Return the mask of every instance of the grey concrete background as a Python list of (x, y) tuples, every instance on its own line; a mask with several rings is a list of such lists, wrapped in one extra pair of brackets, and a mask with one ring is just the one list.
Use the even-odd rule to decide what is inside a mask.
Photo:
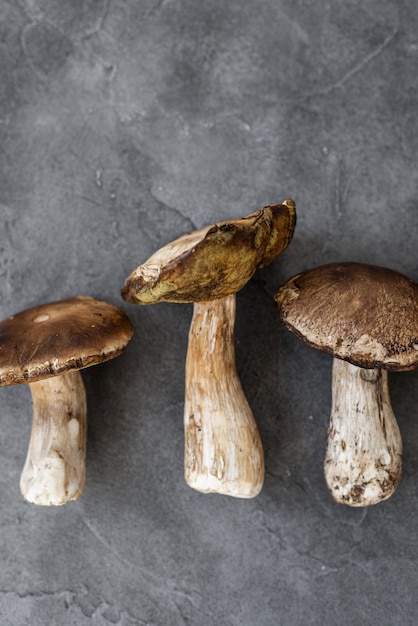
[[(418, 122), (418, 4), (412, 1), (207, 0), (0, 0), (0, 317), (40, 303), (82, 293), (109, 300), (125, 309), (137, 331), (123, 357), (84, 372), (89, 408), (88, 482), (83, 499), (60, 508), (38, 508), (22, 501), (18, 486), (30, 433), (30, 394), (24, 386), (1, 389), (0, 471), (0, 626), (105, 626), (109, 624), (167, 626), (287, 626), (416, 625), (418, 621), (418, 372), (390, 375), (392, 401), (404, 438), (404, 474), (397, 493), (389, 500), (367, 510), (342, 507), (332, 502), (324, 483), (322, 467), (330, 402), (331, 360), (280, 328), (272, 296), (283, 280), (304, 269), (333, 260), (357, 260), (394, 267), (418, 281)], [(258, 273), (238, 297), (237, 360), (242, 382), (260, 428), (266, 455), (266, 483), (259, 497), (246, 501), (194, 492), (183, 483), (183, 374), (191, 306), (166, 304), (141, 308), (124, 303), (118, 294), (127, 274), (159, 247), (187, 230), (231, 217), (239, 217), (290, 196), (296, 200), (299, 221), (292, 244), (279, 260)]]

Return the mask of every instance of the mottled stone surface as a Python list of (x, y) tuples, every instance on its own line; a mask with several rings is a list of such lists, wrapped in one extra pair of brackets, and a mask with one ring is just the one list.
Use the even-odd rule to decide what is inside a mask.
[[(418, 4), (412, 0), (359, 2), (287, 0), (241, 0), (196, 2), (192, 0), (1, 0), (0, 13), (0, 318), (28, 307), (81, 294), (111, 301), (128, 313), (136, 332), (124, 356), (84, 372), (89, 408), (87, 487), (83, 499), (58, 508), (38, 508), (22, 501), (18, 486), (30, 433), (30, 393), (24, 386), (1, 389), (0, 472), (0, 621), (2, 626), (133, 626), (293, 626), (416, 625), (418, 621), (417, 535), (418, 501), (418, 372), (389, 375), (392, 400), (404, 440), (404, 472), (398, 491), (391, 499), (365, 511), (335, 505), (326, 490), (322, 469), (330, 404), (331, 358), (305, 346), (279, 324), (272, 295), (283, 281), (313, 265), (346, 260), (389, 266), (418, 281), (418, 120)], [(259, 426), (265, 450), (267, 477), (260, 496), (247, 501), (193, 492), (183, 481), (183, 383), (190, 305), (162, 304), (142, 308), (122, 302), (119, 292), (127, 275), (158, 248), (188, 230), (239, 216), (290, 197), (295, 199), (299, 217), (293, 241), (282, 257), (257, 274), (238, 296), (237, 359), (241, 379)]]

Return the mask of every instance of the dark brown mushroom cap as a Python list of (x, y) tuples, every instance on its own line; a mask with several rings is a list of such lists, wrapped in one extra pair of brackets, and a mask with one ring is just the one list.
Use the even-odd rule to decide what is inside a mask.
[(85, 296), (80, 296), (69, 299), (46, 304), (23, 311), (5, 320), (0, 323), (0, 386), (22, 383), (28, 383), (64, 373), (66, 371), (82, 369), (111, 359), (122, 353), (132, 336), (133, 330), (130, 322), (125, 314), (118, 308), (108, 303)]
[(122, 291), (122, 297), (129, 302), (137, 304), (151, 304), (163, 301), (172, 302), (194, 302), (212, 300), (235, 293), (245, 286), (257, 269), (265, 266), (286, 249), (292, 238), (296, 220), (295, 203), (291, 200), (287, 200), (282, 204), (268, 206), (242, 219), (226, 221), (186, 234), (160, 249), (129, 275)]
[(311, 346), (362, 367), (382, 367), (389, 370), (411, 370), (418, 367), (418, 285), (400, 273), (386, 268), (355, 263), (334, 263), (312, 269), (293, 277), (279, 289), (275, 297), (283, 324)]

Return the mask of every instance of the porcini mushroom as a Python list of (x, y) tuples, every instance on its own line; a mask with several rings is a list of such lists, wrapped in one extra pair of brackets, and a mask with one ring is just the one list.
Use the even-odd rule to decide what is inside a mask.
[(288, 246), (293, 235), (296, 217), (295, 204), (291, 199), (282, 204), (266, 207), (244, 218), (222, 222), (184, 235), (159, 250), (127, 278), (122, 294), (124, 299), (134, 304), (151, 304), (163, 301), (195, 304), (190, 330), (186, 362), (184, 423), (185, 431), (185, 481), (191, 487), (202, 492), (214, 492), (242, 498), (254, 497), (260, 491), (264, 478), (264, 457), (258, 429), (238, 377), (235, 362), (234, 335), (236, 294), (250, 279), (257, 269), (267, 265)]
[(108, 303), (84, 296), (46, 304), (22, 311), (0, 323), (0, 386), (28, 383), (31, 392), (33, 404), (33, 423), (29, 447), (19, 486), (23, 496), (28, 501), (38, 505), (60, 505), (80, 497), (85, 486), (86, 416), (87, 412), (85, 387), (79, 370), (111, 359), (121, 354), (131, 338), (133, 329), (126, 315), (118, 308)]
[(368, 506), (388, 498), (394, 493), (400, 479), (402, 447), (401, 435), (390, 402), (387, 371), (406, 371), (418, 368), (418, 285), (400, 273), (386, 268), (355, 263), (333, 263), (306, 271), (292, 278), (278, 290), (276, 297), (281, 319), (285, 326), (311, 346), (330, 354), (334, 357), (332, 380), (332, 406), (324, 468), (327, 485), (333, 497), (337, 502), (355, 506)]

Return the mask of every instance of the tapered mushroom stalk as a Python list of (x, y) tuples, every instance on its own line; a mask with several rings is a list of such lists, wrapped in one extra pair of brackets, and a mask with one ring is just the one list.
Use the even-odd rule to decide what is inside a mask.
[(402, 447), (400, 432), (390, 404), (387, 370), (406, 371), (418, 368), (418, 284), (398, 272), (382, 267), (347, 262), (329, 264), (308, 270), (293, 277), (278, 289), (276, 297), (281, 319), (285, 326), (311, 346), (334, 356), (332, 388), (332, 407), (325, 463), (325, 478), (331, 493), (337, 502), (355, 506), (368, 506), (386, 499), (393, 494), (400, 480)]
[(325, 462), (325, 476), (328, 487), (333, 497), (337, 502), (354, 506), (367, 506), (384, 500), (391, 496), (396, 489), (400, 479), (402, 463), (402, 443), (400, 431), (390, 403), (387, 371), (379, 368), (367, 369), (361, 368), (339, 359), (334, 359), (332, 379), (332, 406)]
[(256, 496), (263, 484), (264, 464), (260, 439), (253, 415), (241, 387), (236, 370), (234, 348), (235, 294), (246, 285), (258, 268), (265, 267), (287, 248), (292, 238), (296, 222), (296, 204), (290, 199), (280, 204), (268, 206), (244, 218), (221, 222), (184, 235), (158, 250), (144, 263), (136, 268), (126, 280), (122, 293), (123, 298), (131, 303), (144, 305), (162, 302), (194, 303), (194, 314), (189, 336), (186, 370), (185, 427), (185, 476), (187, 484), (199, 491), (220, 493), (243, 498)]
[(186, 365), (186, 385), (184, 418), (185, 432), (185, 480), (190, 487), (202, 492), (214, 492), (243, 498), (256, 496), (262, 488), (264, 477), (264, 460), (262, 446), (255, 420), (238, 377), (235, 361), (234, 334), (236, 296), (234, 294), (214, 301), (195, 303), (193, 317), (190, 329)]
[(85, 466), (87, 423), (86, 417), (87, 413), (85, 388), (79, 371), (72, 371), (61, 375), (29, 384), (33, 403), (33, 418), (32, 431), (26, 461), (21, 475), (20, 486), (23, 497), (30, 502), (39, 505), (60, 505), (80, 497), (83, 492), (85, 483)]

